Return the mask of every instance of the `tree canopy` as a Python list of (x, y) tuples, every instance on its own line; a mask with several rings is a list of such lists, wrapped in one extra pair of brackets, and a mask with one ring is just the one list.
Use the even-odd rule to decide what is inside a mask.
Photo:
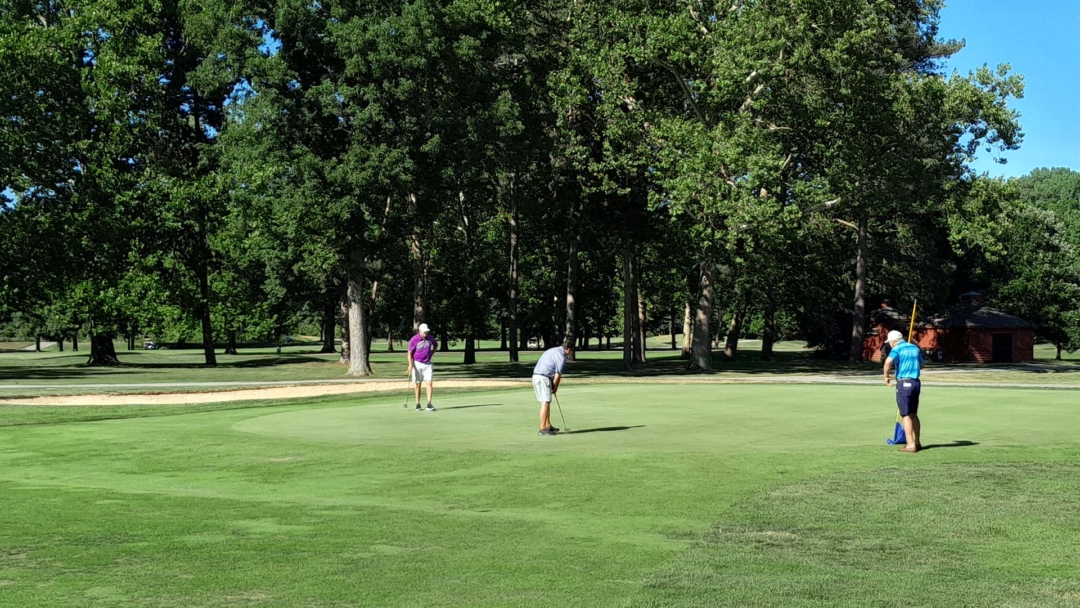
[(1039, 336), (1069, 351), (1080, 346), (1080, 177), (1067, 169), (1040, 170), (1010, 183), (975, 174), (969, 165), (978, 153), (1000, 157), (1021, 144), (1022, 132), (1011, 101), (1023, 95), (1023, 80), (1005, 65), (961, 75), (942, 66), (963, 44), (938, 36), (941, 0), (740, 0), (733, 2), (411, 0), (399, 3), (278, 0), (116, 4), (108, 0), (0, 1), (0, 177), (0, 323), (18, 317), (41, 336), (93, 336), (92, 363), (115, 363), (111, 338), (138, 334), (202, 344), (207, 365), (245, 340), (272, 340), (303, 325), (317, 328), (329, 345), (340, 334), (349, 375), (366, 375), (372, 335), (401, 336), (423, 321), (432, 325), (443, 344), (461, 340), (471, 363), (477, 340), (501, 338), (512, 361), (532, 337), (551, 345), (568, 338), (582, 346), (621, 335), (628, 369), (647, 364), (644, 340), (650, 332), (683, 327), (689, 368), (708, 371), (716, 343), (736, 358), (739, 338), (750, 331), (767, 341), (796, 336), (834, 356), (861, 357), (868, 304), (885, 299), (943, 307), (968, 288), (985, 289), (999, 305), (1040, 325)]

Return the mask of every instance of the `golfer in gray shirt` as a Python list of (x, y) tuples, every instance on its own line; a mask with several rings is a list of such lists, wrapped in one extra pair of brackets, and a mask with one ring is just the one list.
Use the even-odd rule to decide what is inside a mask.
[(573, 353), (573, 343), (565, 342), (560, 346), (549, 349), (543, 353), (533, 371), (532, 383), (535, 395), (540, 405), (540, 428), (539, 435), (555, 435), (559, 430), (550, 424), (550, 404), (553, 396), (558, 390), (568, 354)]

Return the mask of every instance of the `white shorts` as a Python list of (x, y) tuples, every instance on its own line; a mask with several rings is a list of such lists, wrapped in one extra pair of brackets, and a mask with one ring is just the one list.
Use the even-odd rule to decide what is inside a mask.
[(540, 375), (534, 375), (532, 378), (532, 384), (534, 389), (534, 393), (539, 403), (550, 403), (552, 399), (553, 390), (553, 379)]
[(413, 367), (412, 379), (414, 383), (419, 384), (426, 382), (431, 382), (433, 377), (432, 366), (430, 363), (422, 363), (414, 360)]

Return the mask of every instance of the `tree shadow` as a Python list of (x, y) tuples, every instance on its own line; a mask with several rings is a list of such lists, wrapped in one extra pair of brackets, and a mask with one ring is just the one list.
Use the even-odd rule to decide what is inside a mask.
[[(756, 375), (822, 374), (845, 377), (859, 377), (870, 376), (880, 372), (879, 365), (875, 363), (838, 361), (820, 358), (809, 352), (787, 352), (775, 353), (772, 361), (761, 361), (755, 352), (745, 353), (735, 360), (729, 360), (721, 353), (714, 353), (711, 361), (714, 373), (687, 372), (687, 362), (678, 351), (662, 350), (649, 350), (647, 364), (629, 369), (624, 369), (622, 359), (612, 356), (616, 351), (592, 351), (578, 351), (578, 360), (567, 363), (566, 374), (575, 378), (612, 377), (639, 378), (711, 375), (718, 378), (730, 373)], [(535, 361), (531, 360), (514, 363), (503, 361), (481, 361), (466, 365), (459, 360), (440, 362), (440, 370), (451, 377), (469, 378), (478, 377), (530, 378)]]
[[(325, 363), (327, 359), (304, 355), (276, 356), (260, 356), (260, 358), (231, 361), (223, 355), (219, 355), (216, 367), (240, 369), (273, 367), (309, 363)], [(159, 363), (141, 362), (123, 362), (116, 368), (141, 369), (202, 369), (208, 367), (203, 363), (178, 363), (163, 362)]]
[(488, 404), (480, 404), (466, 405), (456, 406), (442, 407), (438, 409), (443, 410), (448, 410), (465, 409), (482, 407), (486, 407), (501, 406), (505, 404), (499, 403), (490, 403)]
[[(40, 380), (44, 381), (55, 380), (84, 380), (104, 376), (114, 373), (123, 366), (105, 367), (55, 367), (51, 368), (19, 367), (0, 367), (0, 381), (23, 381)], [(129, 370), (125, 372), (124, 376), (139, 374), (143, 372)]]
[(639, 428), (644, 428), (645, 425), (636, 425), (634, 426), (619, 426), (601, 427), (576, 430), (569, 430), (560, 433), (561, 435), (574, 434), (580, 434), (602, 432), (613, 432), (622, 431)]
[(926, 450), (940, 448), (944, 448), (967, 447), (980, 445), (979, 443), (966, 440), (956, 440), (951, 443), (941, 444), (931, 444), (922, 446), (921, 450)]

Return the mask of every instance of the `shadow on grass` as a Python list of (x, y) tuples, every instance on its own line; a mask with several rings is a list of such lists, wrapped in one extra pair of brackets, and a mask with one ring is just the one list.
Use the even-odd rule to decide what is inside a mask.
[(613, 432), (622, 431), (639, 428), (644, 428), (645, 425), (636, 425), (634, 426), (619, 426), (601, 427), (576, 430), (568, 430), (565, 432), (559, 434), (563, 435), (592, 433), (601, 432)]
[(505, 404), (499, 403), (491, 403), (489, 404), (478, 404), (470, 405), (454, 406), (438, 408), (441, 410), (449, 410), (464, 409), (484, 407), (490, 407), (501, 406)]
[[(648, 363), (629, 370), (625, 369), (617, 351), (579, 351), (577, 361), (567, 363), (566, 375), (572, 378), (612, 377), (643, 378), (673, 376), (704, 376), (723, 377), (726, 373), (755, 376), (786, 375), (824, 375), (855, 378), (880, 374), (880, 364), (875, 362), (853, 362), (824, 359), (811, 352), (779, 352), (769, 361), (761, 361), (757, 352), (749, 351), (741, 354), (734, 360), (727, 359), (722, 352), (714, 353), (711, 360), (714, 373), (687, 372), (687, 360), (682, 359), (678, 351), (664, 350), (647, 351)], [(488, 378), (493, 377), (526, 379), (531, 376), (534, 362), (482, 361), (468, 365), (459, 361), (437, 362), (439, 373), (448, 377), (469, 378)], [(1080, 374), (1080, 365), (1031, 363), (993, 366), (981, 364), (936, 364), (927, 366), (927, 370), (971, 372), (1017, 372), (1035, 374)]]
[[(311, 363), (326, 363), (328, 359), (303, 355), (281, 356), (263, 356), (255, 358), (230, 361), (226, 355), (219, 355), (217, 365), (210, 367), (241, 369), (276, 367), (278, 366)], [(116, 368), (157, 369), (199, 369), (209, 367), (202, 363), (157, 363), (123, 362)]]
[(83, 355), (67, 356), (68, 361), (55, 361), (64, 357), (50, 357), (54, 360), (43, 365), (39, 364), (46, 359), (23, 362), (17, 365), (0, 365), (0, 381), (55, 380), (83, 380), (116, 374), (126, 377), (156, 371), (210, 369), (214, 367), (221, 369), (262, 369), (301, 364), (320, 363), (327, 363), (328, 359), (305, 355), (269, 356), (231, 360), (226, 356), (219, 356), (217, 366), (208, 366), (200, 362), (139, 361), (138, 354), (120, 353), (121, 361), (118, 365), (95, 367), (86, 365), (87, 357)]
[[(38, 367), (19, 367), (0, 367), (0, 381), (38, 380), (42, 381), (59, 380), (80, 380), (112, 374), (124, 366), (106, 367), (48, 367), (44, 368)], [(124, 376), (145, 373), (137, 371), (125, 371)]]
[[(811, 353), (777, 353), (772, 361), (760, 361), (755, 353), (749, 353), (733, 361), (727, 360), (722, 353), (715, 353), (712, 359), (712, 364), (717, 376), (726, 373), (755, 374), (827, 374), (841, 376), (861, 376), (880, 371), (877, 363), (855, 363), (826, 360), (813, 357)], [(647, 363), (629, 370), (624, 368), (622, 360), (616, 351), (579, 351), (577, 361), (567, 363), (566, 375), (573, 378), (587, 378), (604, 376), (629, 377), (651, 377), (693, 375), (701, 374), (686, 372), (687, 361), (681, 358), (678, 351), (649, 351)], [(503, 362), (483, 361), (468, 365), (457, 361), (438, 364), (440, 373), (463, 378), (491, 377), (528, 378), (532, 375), (533, 362)]]
[(922, 446), (922, 450), (926, 450), (940, 448), (950, 448), (976, 446), (980, 443), (964, 440), (958, 440), (945, 444), (931, 444)]

